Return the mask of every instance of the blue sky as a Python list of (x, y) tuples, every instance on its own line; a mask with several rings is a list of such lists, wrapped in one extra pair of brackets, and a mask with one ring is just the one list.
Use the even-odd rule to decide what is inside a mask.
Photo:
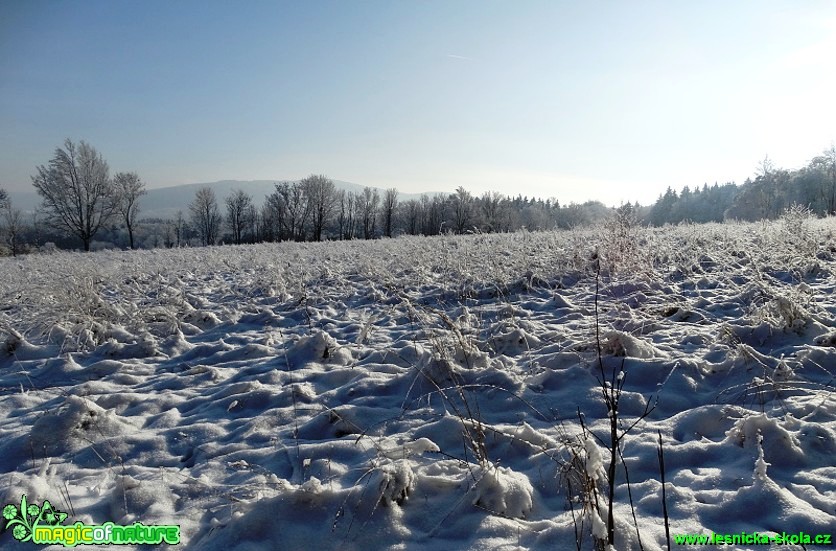
[(262, 2), (1, 0), (0, 11), (0, 186), (10, 190), (31, 190), (30, 176), (67, 137), (86, 140), (101, 152), (114, 171), (136, 170), (150, 187), (230, 179), (296, 179), (315, 172), (359, 184), (398, 188), (404, 192), (451, 191), (460, 185), (477, 194), (487, 190), (572, 201), (597, 199), (612, 205), (626, 199), (650, 203), (667, 187), (746, 180), (766, 154), (780, 167), (797, 168), (836, 141), (836, 3), (827, 1), (655, 2), (414, 1)]

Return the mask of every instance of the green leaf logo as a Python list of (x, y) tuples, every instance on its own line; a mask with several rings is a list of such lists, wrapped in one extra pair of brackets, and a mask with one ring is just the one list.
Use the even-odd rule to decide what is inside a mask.
[(19, 541), (24, 542), (31, 540), (35, 527), (42, 524), (55, 526), (61, 524), (67, 517), (66, 513), (54, 509), (47, 499), (41, 507), (36, 504), (27, 504), (25, 493), (21, 497), (20, 507), (10, 504), (3, 507), (3, 517), (6, 521), (6, 529), (12, 528), (13, 537)]
[(40, 523), (53, 526), (62, 525), (68, 514), (54, 509), (48, 500), (45, 500), (41, 508), (41, 513), (39, 519)]

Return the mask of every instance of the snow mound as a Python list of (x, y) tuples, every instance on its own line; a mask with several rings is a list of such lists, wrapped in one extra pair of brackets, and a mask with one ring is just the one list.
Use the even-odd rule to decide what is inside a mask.
[(763, 452), (768, 463), (777, 467), (799, 466), (805, 462), (804, 454), (797, 437), (786, 429), (778, 419), (770, 418), (765, 414), (753, 414), (741, 418), (726, 432), (727, 442), (731, 442), (743, 448), (756, 450), (760, 453), (762, 444)]
[(135, 427), (120, 419), (113, 411), (105, 410), (90, 400), (72, 395), (67, 397), (63, 405), (43, 415), (33, 425), (30, 435), (32, 447), (47, 456), (58, 456), (68, 452), (78, 451), (93, 442), (136, 431)]
[(339, 345), (334, 338), (322, 331), (316, 330), (311, 334), (300, 338), (288, 351), (288, 360), (294, 369), (309, 363), (314, 362), (321, 364), (338, 365), (347, 365), (351, 363), (352, 359), (351, 353)]
[(388, 446), (381, 446), (379, 453), (385, 457), (392, 459), (402, 459), (427, 452), (440, 452), (440, 447), (428, 438), (424, 437), (402, 445)]
[(18, 361), (43, 358), (47, 358), (56, 353), (52, 347), (44, 346), (36, 346), (31, 343), (20, 333), (11, 327), (2, 327), (0, 330), (0, 339), (4, 333), (6, 336), (0, 345), (0, 358), (9, 357)]
[(146, 334), (132, 343), (122, 343), (112, 338), (97, 347), (95, 351), (98, 355), (121, 359), (153, 357), (162, 354), (155, 341), (150, 335)]
[(510, 327), (492, 338), (491, 341), (494, 349), (497, 353), (514, 356), (528, 352), (533, 348), (535, 349), (541, 347), (541, 341), (537, 336), (530, 333), (519, 327)]
[(474, 489), (475, 495), (472, 501), (474, 505), (483, 508), (492, 513), (514, 518), (524, 518), (533, 508), (534, 489), (527, 476), (513, 471), (509, 468), (489, 464), (482, 468), (482, 475)]
[(325, 488), (322, 483), (320, 479), (314, 476), (313, 476), (300, 485), (299, 489), (310, 498), (321, 495), (325, 490)]
[(147, 523), (155, 519), (167, 519), (174, 505), (171, 490), (159, 480), (139, 480), (128, 475), (119, 475), (110, 497), (109, 518), (131, 521), (141, 519)]
[(816, 346), (825, 347), (836, 347), (836, 331), (834, 331), (817, 337), (814, 342)]
[(550, 301), (549, 306), (556, 309), (561, 309), (576, 310), (577, 306), (564, 296), (562, 294), (555, 292)]
[(221, 320), (216, 314), (210, 311), (200, 310), (195, 310), (190, 312), (189, 312), (182, 317), (182, 321), (189, 324), (199, 327), (201, 329), (208, 329), (220, 324)]
[(651, 344), (640, 339), (630, 334), (615, 330), (604, 333), (602, 340), (602, 353), (620, 357), (630, 357), (644, 359), (648, 359), (656, 357), (663, 357), (664, 353), (657, 349)]

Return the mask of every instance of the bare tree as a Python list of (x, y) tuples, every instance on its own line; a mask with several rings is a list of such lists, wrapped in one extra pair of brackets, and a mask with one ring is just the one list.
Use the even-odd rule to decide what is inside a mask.
[(338, 237), (341, 240), (345, 239), (345, 230), (347, 221), (346, 200), (347, 191), (343, 189), (336, 193), (336, 204)]
[(0, 189), (0, 216), (2, 216), (2, 226), (0, 226), (0, 234), (12, 255), (16, 256), (21, 250), (19, 238), (24, 229), (22, 213), (19, 209), (14, 208), (5, 190)]
[(417, 199), (410, 199), (404, 203), (404, 207), (403, 210), (405, 218), (405, 231), (411, 235), (416, 235), (420, 233), (421, 227), (421, 213), (422, 209), (421, 204)]
[(235, 244), (241, 244), (245, 231), (250, 225), (249, 216), (252, 205), (252, 197), (248, 194), (241, 190), (234, 190), (230, 196), (226, 198), (227, 216), (227, 223), (232, 233), (233, 240)]
[(24, 230), (23, 216), (21, 210), (15, 208), (8, 202), (2, 211), (3, 223), (3, 234), (5, 243), (13, 256), (17, 256), (21, 251), (20, 237)]
[(175, 241), (175, 246), (179, 248), (182, 244), (186, 224), (182, 210), (178, 210), (176, 218), (174, 223)]
[(117, 202), (117, 209), (122, 217), (128, 232), (130, 248), (134, 249), (134, 230), (139, 210), (139, 198), (146, 193), (144, 184), (135, 172), (130, 172), (126, 173), (120, 172), (115, 175), (113, 180)]
[(494, 232), (498, 231), (500, 220), (500, 209), (504, 198), (502, 194), (495, 192), (485, 192), (481, 198), (481, 208), (486, 232)]
[(110, 220), (119, 204), (115, 196), (113, 184), (109, 177), (109, 166), (94, 148), (82, 140), (77, 147), (71, 140), (66, 139), (63, 148), (57, 148), (53, 157), (46, 166), (42, 165), (37, 168), (37, 175), (32, 177), (32, 182), (38, 193), (43, 199), (43, 207), (49, 218), (49, 223), (58, 228), (65, 230), (81, 239), (85, 251), (89, 251), (91, 241), (100, 228)]
[(429, 196), (426, 194), (422, 194), (420, 198), (420, 209), (419, 213), (420, 219), (420, 233), (424, 235), (431, 235), (435, 233), (431, 231), (431, 223), (430, 219), (431, 211), (431, 202)]
[(261, 241), (262, 237), (261, 219), (259, 213), (254, 204), (250, 204), (247, 209), (245, 218), (247, 233), (247, 242), (254, 243)]
[(287, 198), (287, 209), (290, 214), (289, 218), (292, 222), (291, 227), (291, 234), (293, 239), (297, 241), (304, 241), (307, 232), (311, 211), (311, 206), (304, 188), (299, 182), (295, 182), (290, 187), (290, 192)]
[(41, 224), (39, 219), (40, 211), (36, 209), (37, 210), (32, 211), (31, 221), (32, 235), (32, 244), (35, 248), (39, 248), (41, 245)]
[(337, 222), (340, 240), (349, 240), (356, 237), (356, 221), (358, 216), (357, 207), (357, 195), (353, 192), (344, 189), (337, 192), (338, 202), (338, 207)]
[(757, 164), (756, 173), (758, 176), (767, 177), (773, 173), (775, 169), (773, 161), (770, 159), (768, 155), (765, 155), (764, 159)]
[(454, 230), (459, 234), (463, 233), (468, 226), (470, 226), (473, 214), (472, 203), (473, 205), (473, 196), (461, 186), (456, 189), (456, 193), (450, 196), (450, 201), (452, 209)]
[(176, 231), (175, 226), (175, 222), (169, 219), (164, 225), (164, 244), (163, 242), (165, 248), (172, 248), (175, 243), (175, 237)]
[(285, 220), (286, 208), (284, 196), (281, 191), (283, 185), (275, 184), (275, 189), (271, 194), (267, 196), (265, 202), (262, 207), (262, 222), (264, 226), (265, 235), (269, 241), (280, 241), (287, 238), (285, 232)]
[(189, 208), (192, 222), (204, 245), (210, 245), (217, 243), (219, 228), (222, 220), (215, 195), (212, 189), (208, 187), (203, 187), (197, 191), (194, 201), (190, 204)]
[(347, 192), (346, 197), (345, 210), (346, 214), (345, 231), (344, 238), (349, 240), (356, 238), (356, 225), (357, 217), (356, 212), (358, 200), (357, 199), (357, 195), (353, 192)]
[(380, 200), (378, 189), (373, 189), (369, 187), (365, 187), (362, 194), (358, 199), (358, 207), (362, 218), (364, 239), (372, 239), (376, 231), (376, 223)]
[[(755, 201), (760, 210), (759, 219), (767, 219), (781, 210), (779, 193), (780, 187), (780, 181), (788, 176), (786, 171), (776, 169), (774, 164), (768, 155), (757, 165), (757, 176), (752, 187)], [(746, 196), (739, 196), (738, 199), (742, 199)]]
[(300, 182), (300, 184), (304, 190), (307, 197), (307, 201), (311, 217), (311, 223), (312, 237), (314, 241), (321, 241), (322, 233), (325, 225), (330, 218), (334, 210), (336, 203), (336, 193), (333, 181), (322, 175), (311, 175)]
[(275, 191), (266, 199), (271, 206), (271, 212), (277, 219), (281, 234), (279, 239), (290, 239), (300, 241), (304, 240), (307, 224), (310, 217), (311, 209), (309, 198), (301, 182), (284, 182), (275, 186)]
[(438, 235), (444, 232), (445, 212), (445, 199), (440, 195), (435, 195), (430, 202), (429, 210), (426, 218), (430, 229), (425, 235)]
[(394, 188), (390, 188), (385, 191), (383, 200), (382, 211), (384, 226), (384, 234), (388, 237), (392, 237), (393, 223), (394, 214), (398, 204), (398, 191)]
[(260, 229), (261, 234), (260, 238), (265, 241), (272, 242), (280, 239), (280, 225), (277, 219), (274, 207), (270, 201), (274, 194), (270, 194), (262, 205), (259, 217), (261, 222)]

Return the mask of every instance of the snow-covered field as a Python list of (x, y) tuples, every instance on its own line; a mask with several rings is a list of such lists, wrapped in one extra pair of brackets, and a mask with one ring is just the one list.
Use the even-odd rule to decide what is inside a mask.
[[(0, 261), (0, 505), (49, 500), (73, 522), (180, 524), (187, 549), (576, 549), (592, 549), (606, 517), (610, 424), (600, 382), (602, 375), (624, 383), (617, 415), (625, 435), (615, 479), (614, 510), (616, 549), (667, 549), (657, 444), (662, 437), (670, 534), (836, 533), (836, 301), (836, 220), (791, 218), (768, 224), (688, 226), (661, 229), (611, 228), (555, 232), (83, 254), (62, 252)], [(3, 549), (30, 549), (6, 531), (0, 537)]]

